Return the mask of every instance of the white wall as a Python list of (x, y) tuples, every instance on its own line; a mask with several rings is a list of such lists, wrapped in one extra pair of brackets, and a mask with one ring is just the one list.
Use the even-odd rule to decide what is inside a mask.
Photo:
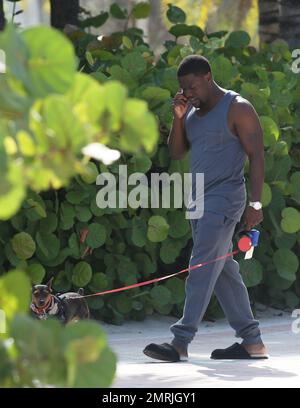
[[(15, 16), (14, 20), (16, 23), (20, 23), (23, 27), (33, 26), (41, 24), (49, 24), (50, 18), (48, 14), (44, 8), (44, 4), (48, 4), (48, 0), (22, 0), (16, 3), (16, 10), (24, 10), (20, 15)], [(9, 2), (4, 0), (4, 5), (5, 13), (7, 21), (11, 21), (13, 8), (14, 3)]]

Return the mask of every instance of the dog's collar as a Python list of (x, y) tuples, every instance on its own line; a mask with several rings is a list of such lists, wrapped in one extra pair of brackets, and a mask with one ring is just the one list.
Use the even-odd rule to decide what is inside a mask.
[(45, 315), (50, 312), (51, 312), (53, 308), (55, 305), (55, 300), (53, 294), (45, 306), (41, 307), (36, 306), (34, 303), (31, 303), (31, 309), (35, 314), (40, 315)]

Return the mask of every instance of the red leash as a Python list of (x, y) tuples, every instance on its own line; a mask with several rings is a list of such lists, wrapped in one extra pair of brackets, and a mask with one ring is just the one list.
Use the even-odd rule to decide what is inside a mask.
[(82, 296), (84, 298), (92, 297), (96, 296), (105, 295), (105, 294), (118, 292), (146, 285), (156, 282), (161, 281), (180, 274), (187, 271), (192, 270), (205, 265), (225, 258), (236, 254), (240, 251), (239, 250), (235, 250), (235, 251), (229, 253), (225, 255), (221, 256), (209, 261), (195, 265), (189, 268), (187, 268), (173, 274), (154, 279), (136, 284), (111, 290), (106, 291), (88, 295)]

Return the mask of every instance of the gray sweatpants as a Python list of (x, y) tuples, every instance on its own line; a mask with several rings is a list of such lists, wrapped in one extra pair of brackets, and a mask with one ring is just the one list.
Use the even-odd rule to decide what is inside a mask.
[[(251, 308), (247, 289), (239, 272), (239, 263), (232, 256), (189, 271), (185, 284), (186, 298), (182, 318), (169, 328), (174, 336), (173, 342), (181, 346), (185, 346), (192, 341), (208, 306), (210, 300), (214, 291), (231, 327), (236, 331), (236, 337), (241, 337), (244, 344), (257, 344), (262, 342), (259, 327), (259, 322), (255, 320)], [(233, 250), (232, 240), (235, 228), (238, 221), (210, 211), (205, 211), (203, 217), (194, 220), (190, 219), (194, 244), (189, 264), (191, 266), (217, 258)]]

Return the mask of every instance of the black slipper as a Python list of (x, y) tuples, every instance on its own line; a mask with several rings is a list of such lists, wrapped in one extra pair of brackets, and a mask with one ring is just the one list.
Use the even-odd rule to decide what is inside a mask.
[(236, 343), (231, 346), (225, 349), (217, 349), (213, 351), (210, 358), (213, 359), (249, 359), (254, 360), (261, 359), (269, 359), (268, 355), (264, 354), (249, 354), (247, 351), (241, 344)]
[(167, 343), (159, 344), (152, 343), (148, 345), (147, 345), (143, 351), (143, 353), (149, 357), (156, 359), (170, 362), (187, 361), (188, 361), (188, 357), (186, 356), (181, 356), (178, 352), (171, 344)]

